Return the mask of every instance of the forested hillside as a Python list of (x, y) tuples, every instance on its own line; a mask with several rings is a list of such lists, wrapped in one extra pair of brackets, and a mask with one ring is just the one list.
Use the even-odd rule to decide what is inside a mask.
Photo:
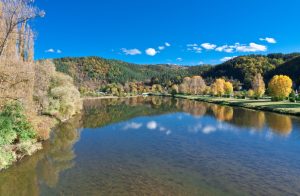
[(132, 81), (137, 81), (150, 82), (152, 78), (152, 80), (156, 80), (165, 85), (169, 80), (176, 80), (176, 78), (181, 77), (188, 75), (188, 68), (174, 65), (139, 65), (116, 60), (110, 60), (97, 57), (87, 57), (83, 58), (70, 58), (54, 59), (54, 63), (56, 64), (57, 70), (68, 74), (74, 78), (76, 83), (80, 86), (86, 86), (92, 88), (97, 88), (101, 85), (109, 83), (124, 83)]
[(275, 75), (281, 74), (285, 75), (288, 75), (296, 84), (298, 87), (300, 84), (300, 56), (297, 57), (279, 66), (275, 69), (266, 74), (266, 77), (264, 77), (268, 80), (270, 79)]
[(96, 57), (72, 58), (68, 58), (54, 59), (54, 63), (56, 64), (57, 70), (68, 74), (74, 78), (78, 86), (84, 86), (92, 89), (96, 89), (100, 86), (110, 83), (119, 83), (124, 84), (127, 82), (137, 81), (149, 83), (159, 83), (165, 86), (182, 82), (182, 79), (187, 76), (199, 75), (203, 76), (206, 80), (222, 77), (238, 80), (243, 83), (245, 88), (249, 88), (253, 78), (257, 73), (261, 73), (265, 78), (267, 82), (274, 74), (285, 74), (292, 77), (299, 85), (300, 79), (296, 78), (299, 74), (300, 70), (300, 53), (294, 53), (292, 54), (270, 54), (266, 56), (260, 55), (254, 55), (237, 57), (233, 59), (216, 66), (209, 65), (189, 66), (168, 65), (164, 64), (158, 65), (139, 65), (116, 60), (112, 60)]

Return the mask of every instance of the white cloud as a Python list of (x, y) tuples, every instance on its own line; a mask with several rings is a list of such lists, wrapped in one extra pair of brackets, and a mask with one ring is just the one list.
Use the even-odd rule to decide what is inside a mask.
[(233, 53), (234, 52), (262, 52), (267, 51), (267, 47), (266, 46), (254, 43), (250, 43), (249, 45), (245, 44), (236, 43), (233, 45), (225, 45), (217, 47), (215, 50), (219, 52)]
[(166, 42), (165, 41), (165, 46), (168, 47), (172, 46), (171, 45), (170, 43)]
[(262, 52), (267, 51), (267, 47), (263, 45), (260, 45), (255, 43), (251, 43), (248, 45), (236, 45), (236, 47), (235, 47), (237, 52)]
[(151, 130), (153, 130), (157, 129), (158, 125), (157, 122), (153, 121), (147, 123), (147, 128)]
[(124, 48), (120, 49), (122, 50), (124, 54), (129, 55), (139, 55), (143, 53), (139, 50), (137, 49), (129, 49)]
[(260, 41), (265, 41), (272, 44), (276, 44), (277, 43), (276, 39), (267, 37), (265, 38), (260, 38)]
[(56, 50), (52, 48), (49, 49), (44, 52), (48, 53), (52, 53), (61, 54), (62, 52), (62, 50), (58, 49)]
[(55, 53), (55, 50), (51, 48), (51, 49), (46, 50), (45, 52), (48, 53)]
[(215, 49), (216, 51), (221, 52), (232, 53), (234, 51), (234, 47), (236, 46), (234, 46), (222, 45), (224, 46), (220, 46)]
[(137, 129), (141, 128), (143, 124), (142, 123), (138, 123), (132, 122), (133, 123), (129, 123), (124, 126), (123, 130), (133, 129)]
[(157, 51), (153, 48), (149, 48), (145, 51), (147, 55), (152, 56), (154, 56), (159, 52)]
[(219, 60), (222, 62), (225, 62), (230, 60), (234, 58), (236, 58), (236, 56), (232, 56), (234, 57), (225, 57)]
[(216, 49), (214, 48), (218, 47), (214, 44), (208, 43), (204, 43), (200, 45), (205, 49), (210, 50)]
[(177, 58), (176, 61), (182, 62), (184, 60), (181, 58)]
[(159, 46), (158, 49), (160, 50), (164, 50), (165, 48), (165, 46)]

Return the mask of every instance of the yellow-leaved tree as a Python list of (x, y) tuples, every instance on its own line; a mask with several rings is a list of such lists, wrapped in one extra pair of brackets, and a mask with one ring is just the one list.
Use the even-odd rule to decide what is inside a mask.
[(224, 79), (218, 79), (212, 84), (211, 89), (211, 91), (212, 95), (216, 96), (220, 96), (220, 97), (224, 95), (225, 91), (225, 83), (226, 83)]
[(225, 81), (224, 86), (225, 95), (229, 95), (228, 96), (232, 95), (233, 91), (233, 84), (230, 82), (226, 82)]
[(269, 83), (268, 87), (269, 89), (270, 95), (271, 95), (273, 100), (283, 100), (289, 96), (292, 91), (292, 87), (293, 83), (291, 79), (287, 76), (283, 75), (277, 75), (273, 77)]

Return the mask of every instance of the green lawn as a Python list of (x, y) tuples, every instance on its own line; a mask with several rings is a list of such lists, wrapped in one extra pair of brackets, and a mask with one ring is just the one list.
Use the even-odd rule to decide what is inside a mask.
[(199, 96), (181, 95), (177, 95), (174, 97), (181, 98), (190, 99), (202, 101), (219, 104), (233, 106), (242, 107), (252, 109), (268, 111), (280, 113), (300, 116), (300, 103), (294, 103), (287, 101), (273, 102), (269, 99), (262, 99), (258, 100), (246, 99), (224, 98), (220, 98), (204, 96)]

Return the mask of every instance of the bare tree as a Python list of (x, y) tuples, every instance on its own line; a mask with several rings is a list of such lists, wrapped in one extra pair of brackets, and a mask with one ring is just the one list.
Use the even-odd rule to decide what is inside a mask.
[(16, 34), (19, 32), (15, 32), (19, 25), (22, 27), (24, 23), (34, 18), (39, 17), (43, 17), (45, 14), (45, 12), (40, 10), (36, 7), (33, 5), (34, 1), (35, 0), (0, 0), (0, 19), (1, 27), (0, 50), (0, 58), (3, 54), (4, 50), (11, 35), (12, 34)]

